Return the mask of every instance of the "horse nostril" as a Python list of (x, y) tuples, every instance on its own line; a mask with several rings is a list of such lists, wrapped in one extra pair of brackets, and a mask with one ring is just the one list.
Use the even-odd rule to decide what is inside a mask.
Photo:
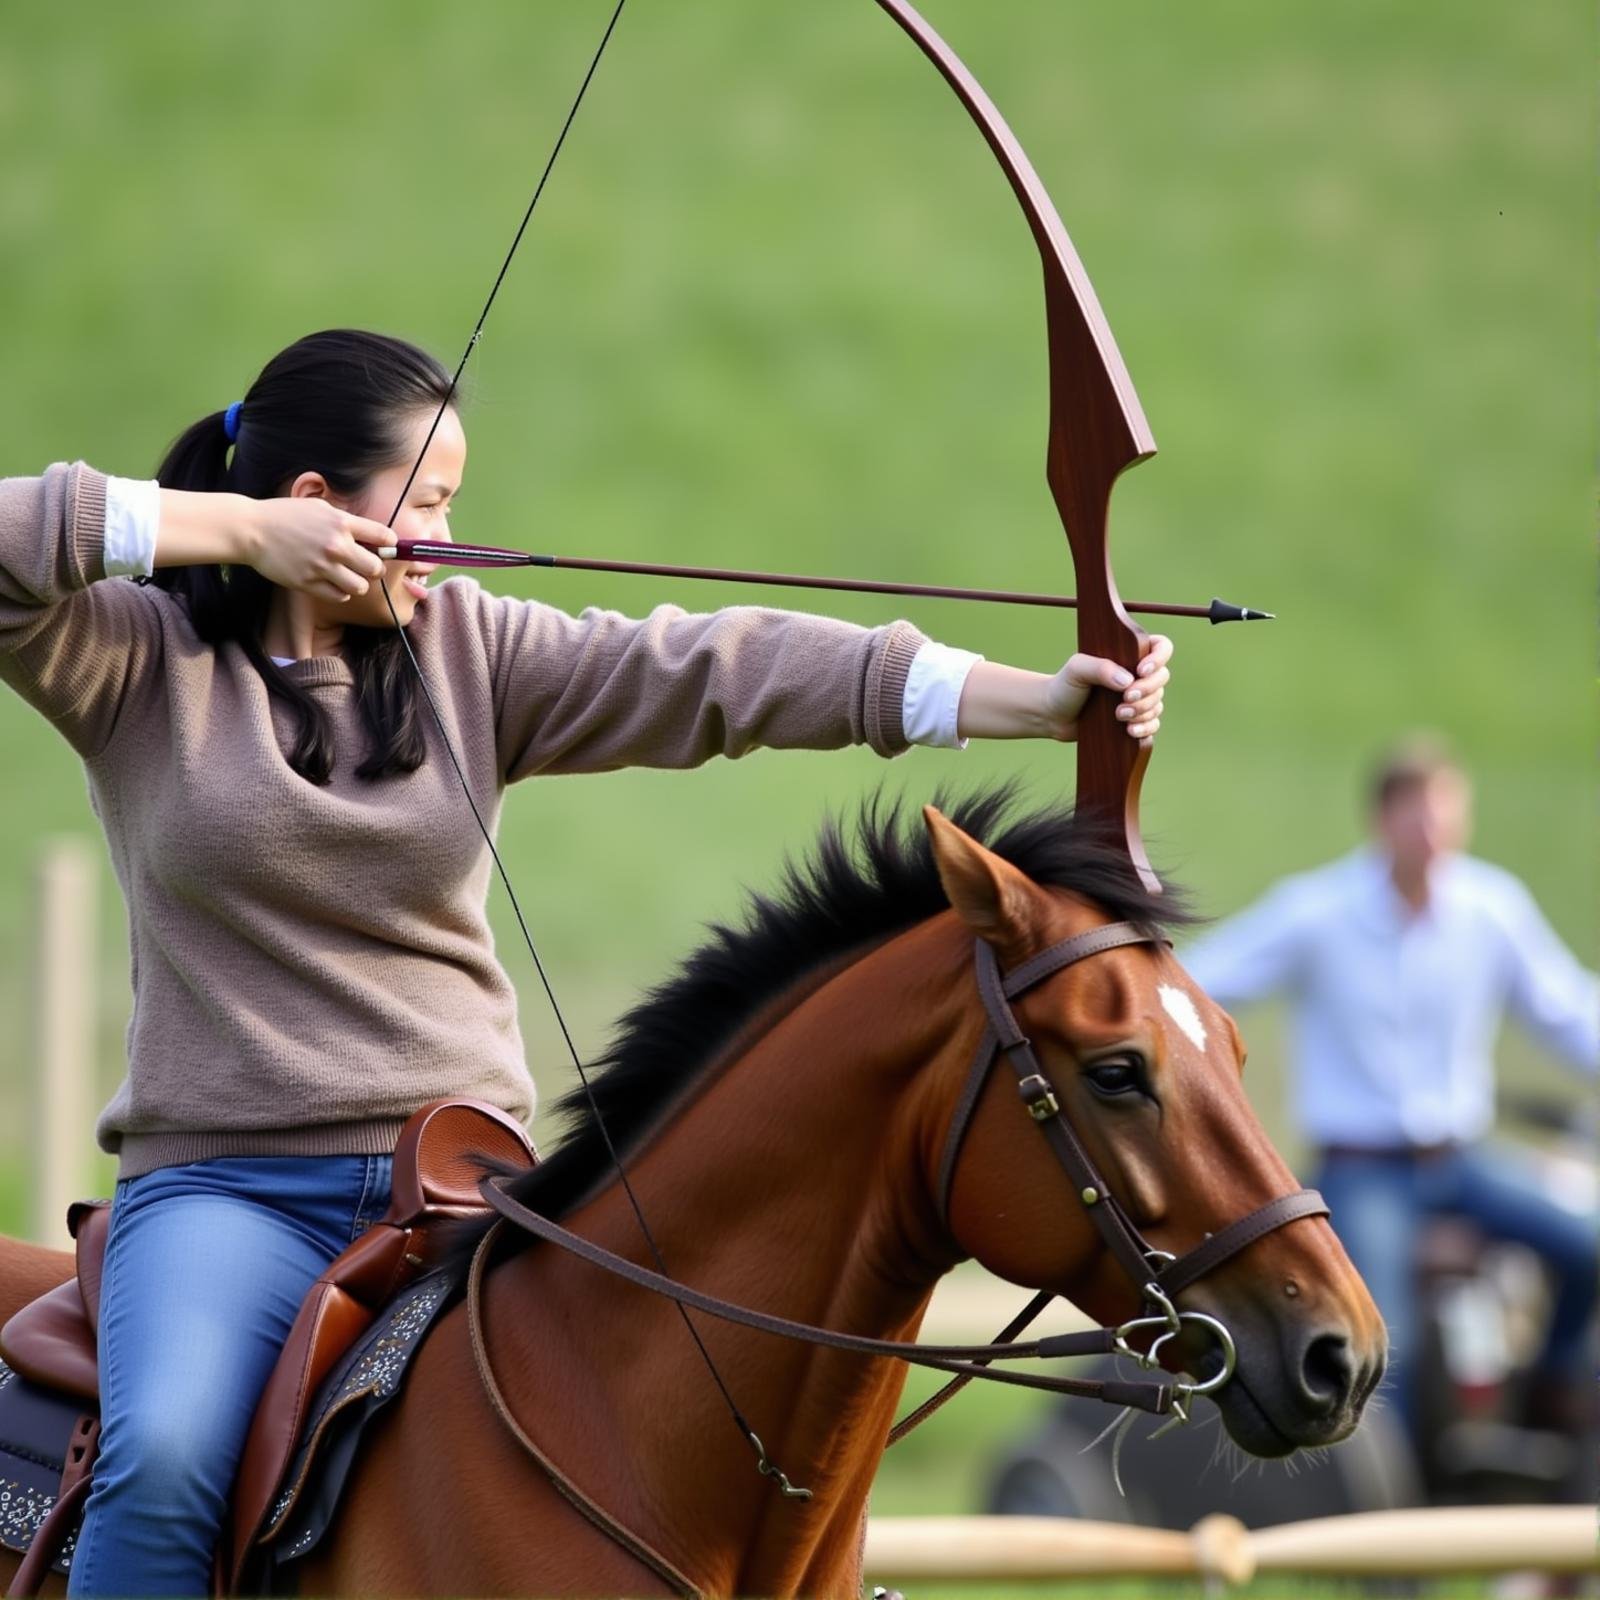
[(1306, 1347), (1302, 1363), (1301, 1388), (1306, 1399), (1324, 1413), (1331, 1413), (1348, 1398), (1354, 1388), (1355, 1366), (1348, 1337), (1341, 1333), (1326, 1333), (1313, 1338)]

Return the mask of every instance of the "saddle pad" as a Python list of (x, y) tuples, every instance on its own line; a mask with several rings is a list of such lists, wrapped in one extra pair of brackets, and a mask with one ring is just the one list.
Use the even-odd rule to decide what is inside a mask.
[[(0, 1547), (24, 1554), (58, 1494), (68, 1443), (77, 1420), (87, 1410), (83, 1401), (31, 1383), (0, 1360)], [(63, 1575), (68, 1572), (81, 1521), (81, 1511), (51, 1569)]]
[[(436, 1271), (420, 1278), (388, 1304), (370, 1327), (332, 1369), (313, 1401), (280, 1492), (256, 1541), (271, 1568), (278, 1569), (313, 1550), (330, 1525), (363, 1435), (375, 1415), (393, 1399), (429, 1328), (463, 1285)], [(264, 1592), (277, 1592), (271, 1572), (257, 1574)]]

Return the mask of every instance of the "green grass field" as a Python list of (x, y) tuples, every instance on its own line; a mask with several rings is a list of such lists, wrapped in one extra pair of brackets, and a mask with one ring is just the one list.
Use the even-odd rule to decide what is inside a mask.
[[(1479, 781), (1481, 851), (1524, 875), (1565, 937), (1589, 957), (1593, 936), (1591, 17), (1575, 0), (1296, 7), (926, 0), (930, 17), (981, 78), (1032, 155), (1093, 277), (1162, 449), (1117, 491), (1112, 549), (1125, 595), (1205, 601), (1215, 592), (1278, 612), (1278, 623), (1216, 632), (1177, 622), (1177, 682), (1146, 788), (1146, 832), (1160, 861), (1217, 913), (1354, 841), (1358, 775), (1381, 740), (1423, 724), (1455, 739)], [(1044, 350), (1036, 255), (1010, 194), (964, 113), (921, 58), (868, 0), (786, 7), (677, 0), (626, 13), (471, 369), (470, 460), (456, 536), (575, 553), (1061, 590), (1072, 570), (1043, 482)], [(405, 334), (455, 359), (606, 16), (604, 4), (180, 1), (145, 6), (0, 3), (0, 318), (5, 326), (4, 473), (81, 455), (107, 471), (146, 476), (173, 434), (237, 396), (275, 349), (313, 328), (350, 323)], [(508, 800), (501, 845), (582, 1046), (598, 1049), (610, 1018), (836, 810), (881, 782), (909, 796), (1021, 774), (1040, 798), (1071, 789), (1070, 751), (1014, 745), (877, 760), (867, 752), (767, 754), (686, 774), (630, 773), (528, 787)], [(47, 835), (96, 832), (77, 761), (42, 720), (10, 698), (0, 712), (0, 1229), (23, 1226), (34, 860)], [(935, 636), (1040, 670), (1074, 648), (1060, 616), (825, 596), (826, 610), (868, 623), (905, 613)], [(968, 1507), (991, 1433), (978, 1400), (881, 1489), (885, 1510)], [(730, 604), (748, 593), (559, 574), (491, 578), (566, 607)], [(104, 1093), (116, 1083), (129, 1000), (121, 901), (106, 869), (95, 970)], [(522, 991), (529, 1060), (549, 1098), (570, 1076), (505, 904), (495, 899), (501, 950)], [(1246, 1015), (1257, 1098), (1285, 1144), (1279, 1018)], [(1503, 1079), (1561, 1089), (1561, 1072), (1512, 1035)]]

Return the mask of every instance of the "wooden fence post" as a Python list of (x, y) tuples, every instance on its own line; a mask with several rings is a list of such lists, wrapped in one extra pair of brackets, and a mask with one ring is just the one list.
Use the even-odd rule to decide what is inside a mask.
[(68, 1202), (85, 1195), (85, 1158), (91, 1150), (94, 1047), (98, 1007), (96, 928), (98, 862), (85, 839), (71, 835), (48, 840), (39, 863), (37, 886), (39, 940), (35, 990), (33, 1144), (33, 1179), (30, 1232), (35, 1241), (57, 1248), (73, 1248), (65, 1223)]

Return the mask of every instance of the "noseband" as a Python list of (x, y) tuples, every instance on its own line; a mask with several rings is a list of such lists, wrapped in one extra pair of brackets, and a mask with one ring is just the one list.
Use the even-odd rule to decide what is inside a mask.
[[(572, 1498), (571, 1487), (539, 1452), (509, 1410), (490, 1366), (483, 1330), (482, 1279), (495, 1236), (506, 1224), (553, 1244), (608, 1273), (694, 1310), (775, 1336), (872, 1357), (887, 1357), (957, 1375), (954, 1380), (896, 1425), (888, 1441), (893, 1444), (973, 1378), (1094, 1399), (1184, 1421), (1193, 1395), (1213, 1393), (1230, 1379), (1235, 1365), (1235, 1345), (1225, 1325), (1207, 1314), (1176, 1309), (1172, 1297), (1267, 1233), (1302, 1218), (1329, 1214), (1320, 1194), (1306, 1189), (1274, 1199), (1176, 1257), (1149, 1245), (1111, 1191), (1079, 1139), (1010, 1008), (1009, 1001), (1076, 961), (1123, 946), (1166, 942), (1126, 922), (1102, 926), (1052, 945), (1002, 977), (991, 945), (976, 942), (977, 985), (988, 1020), (947, 1136), (936, 1179), (940, 1214), (945, 1221), (956, 1162), (981, 1092), (997, 1056), (1004, 1056), (1015, 1074), (1022, 1103), (1046, 1139), (1103, 1241), (1141, 1297), (1139, 1315), (1115, 1327), (1019, 1341), (1015, 1339), (1056, 1295), (1042, 1291), (996, 1339), (987, 1345), (935, 1345), (857, 1336), (758, 1311), (703, 1293), (585, 1239), (518, 1202), (491, 1174), (480, 1178), (479, 1192), (499, 1216), (474, 1251), (465, 1294), (475, 1362), (487, 1394), (509, 1428)], [(1219, 1370), (1201, 1382), (1081, 1378), (998, 1370), (990, 1363), (1089, 1355), (1124, 1355), (1146, 1370), (1156, 1367), (1161, 1347), (1188, 1322), (1215, 1338), (1223, 1356)], [(807, 1499), (811, 1491), (793, 1487), (768, 1461), (758, 1439), (751, 1433), (760, 1471), (776, 1480), (784, 1494)], [(597, 1507), (579, 1506), (617, 1537), (617, 1527)], [(1130, 1342), (1153, 1334), (1146, 1350)]]

